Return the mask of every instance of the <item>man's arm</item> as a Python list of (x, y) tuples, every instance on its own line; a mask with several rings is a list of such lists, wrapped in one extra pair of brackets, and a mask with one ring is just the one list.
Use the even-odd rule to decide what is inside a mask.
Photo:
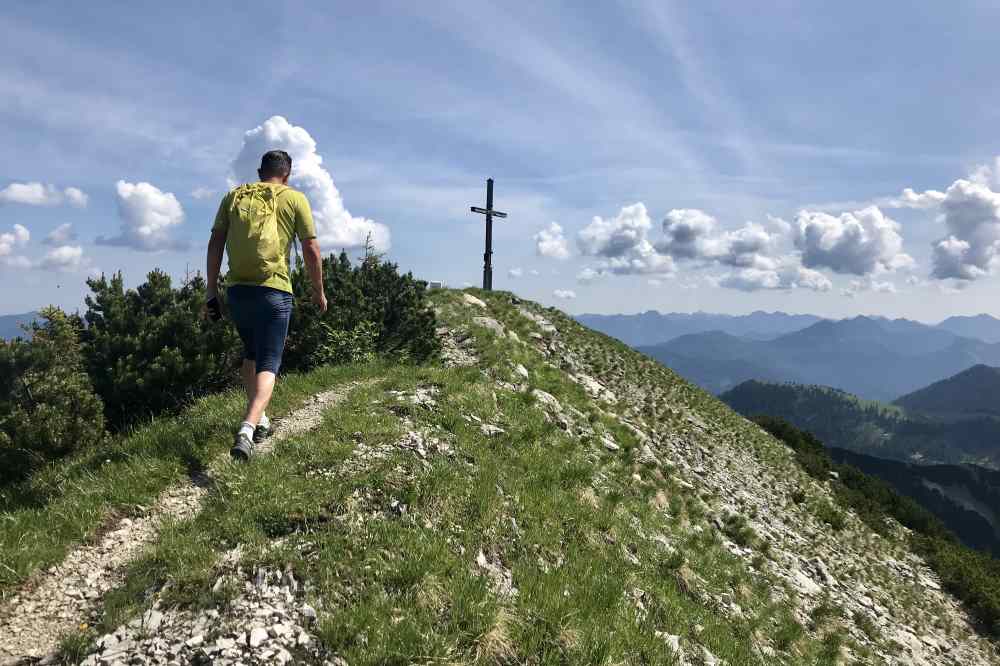
[(214, 229), (211, 234), (208, 245), (206, 262), (207, 298), (210, 299), (217, 297), (218, 293), (218, 280), (225, 249), (227, 232), (221, 229)]
[(303, 257), (312, 287), (312, 299), (314, 303), (319, 309), (321, 313), (325, 313), (327, 309), (327, 301), (324, 290), (322, 260), (320, 247), (317, 238), (312, 238), (302, 242)]

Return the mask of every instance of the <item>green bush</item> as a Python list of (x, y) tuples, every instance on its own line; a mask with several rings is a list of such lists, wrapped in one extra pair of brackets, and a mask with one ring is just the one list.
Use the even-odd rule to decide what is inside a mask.
[(224, 322), (215, 323), (203, 320), (200, 315), (205, 299), (205, 282), (200, 276), (187, 281), (179, 288), (172, 288), (170, 276), (159, 270), (154, 270), (147, 275), (147, 281), (135, 289), (125, 290), (121, 273), (87, 280), (92, 294), (86, 298), (87, 311), (84, 316), (87, 326), (82, 335), (87, 370), (95, 389), (104, 402), (106, 418), (112, 427), (119, 428), (159, 413), (176, 410), (202, 395), (225, 387), (234, 383), (242, 347), (232, 326)]
[[(322, 364), (354, 359), (345, 350), (352, 345), (362, 345), (356, 350), (363, 358), (368, 352), (402, 361), (422, 362), (435, 356), (439, 350), (439, 342), (435, 334), (436, 318), (426, 301), (426, 283), (416, 279), (409, 273), (401, 274), (396, 264), (385, 261), (376, 255), (369, 255), (353, 266), (346, 253), (342, 252), (337, 258), (331, 255), (323, 259), (324, 284), (329, 303), (328, 312), (321, 318), (311, 302), (311, 287), (301, 260), (291, 275), (295, 302), (284, 359), (285, 368), (305, 371)], [(366, 348), (369, 340), (374, 343), (371, 349)]]
[(813, 508), (814, 513), (818, 519), (827, 524), (835, 531), (841, 531), (846, 525), (846, 520), (842, 512), (835, 507), (828, 501), (819, 501)]
[[(0, 483), (21, 479), (40, 464), (102, 439), (106, 425), (116, 431), (161, 413), (176, 411), (201, 396), (235, 384), (243, 347), (230, 321), (212, 322), (200, 317), (205, 300), (205, 281), (198, 275), (175, 288), (167, 274), (154, 269), (137, 289), (125, 289), (122, 273), (90, 279), (85, 314), (71, 317), (54, 308), (44, 311), (45, 324), (34, 326), (32, 340), (0, 341)], [(284, 366), (288, 370), (306, 370), (319, 365), (367, 362), (378, 356), (417, 362), (432, 358), (438, 351), (435, 316), (426, 301), (426, 283), (400, 273), (396, 265), (370, 254), (355, 267), (344, 254), (324, 259), (326, 289), (331, 303), (327, 314), (321, 317), (310, 299), (307, 276), (300, 260), (292, 275), (295, 302)]]
[(319, 364), (332, 365), (370, 362), (375, 359), (377, 345), (378, 327), (374, 322), (362, 322), (353, 329), (349, 330), (342, 330), (335, 328), (329, 323), (325, 321), (320, 322), (326, 340), (321, 343), (316, 353)]
[(0, 484), (21, 479), (40, 464), (101, 440), (104, 435), (104, 422), (102, 406), (85, 371), (78, 339), (79, 323), (56, 308), (47, 308), (41, 311), (42, 323), (32, 323), (31, 339), (0, 340)]

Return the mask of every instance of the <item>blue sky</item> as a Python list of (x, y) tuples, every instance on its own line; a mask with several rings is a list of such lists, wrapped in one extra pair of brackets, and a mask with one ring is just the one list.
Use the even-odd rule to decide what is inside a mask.
[(122, 269), (130, 285), (158, 266), (177, 276), (202, 267), (208, 227), (229, 179), (268, 141), (300, 150), (311, 197), (322, 198), (325, 250), (353, 244), (369, 229), (377, 230), (390, 258), (420, 276), (458, 286), (481, 281), (482, 221), (467, 208), (482, 203), (485, 176), (496, 178), (496, 205), (511, 215), (495, 227), (495, 286), (575, 312), (782, 310), (834, 316), (873, 313), (929, 320), (982, 311), (1000, 315), (995, 268), (1000, 250), (1000, 142), (992, 131), (1000, 114), (994, 59), (998, 8), (987, 3), (733, 2), (523, 3), (247, 3), (235, 12), (214, 3), (102, 4), (6, 3), (0, 21), (0, 211), (0, 314), (29, 310), (51, 302), (73, 309), (83, 301), (87, 273)]

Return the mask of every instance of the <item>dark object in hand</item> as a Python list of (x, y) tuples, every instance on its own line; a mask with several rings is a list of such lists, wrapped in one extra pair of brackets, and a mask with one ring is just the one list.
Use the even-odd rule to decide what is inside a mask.
[(206, 305), (208, 316), (211, 321), (219, 321), (222, 317), (221, 305), (217, 297), (210, 298)]

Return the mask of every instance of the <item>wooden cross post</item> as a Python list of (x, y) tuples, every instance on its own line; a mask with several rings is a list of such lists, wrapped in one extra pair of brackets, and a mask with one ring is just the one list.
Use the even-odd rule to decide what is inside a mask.
[(483, 281), (483, 289), (487, 291), (492, 291), (492, 221), (494, 216), (498, 218), (506, 218), (507, 214), (503, 212), (493, 210), (493, 178), (487, 178), (486, 209), (472, 206), (470, 211), (485, 215), (486, 219), (486, 234), (484, 258)]

